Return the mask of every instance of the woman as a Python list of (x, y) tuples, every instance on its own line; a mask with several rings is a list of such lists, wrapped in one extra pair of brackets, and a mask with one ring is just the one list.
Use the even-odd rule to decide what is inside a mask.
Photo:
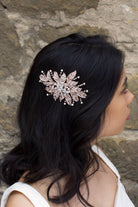
[(61, 206), (80, 207), (84, 206), (97, 207), (134, 207), (127, 195), (120, 181), (120, 177), (118, 172), (114, 166), (95, 143), (103, 136), (109, 136), (121, 133), (128, 118), (130, 111), (129, 106), (135, 96), (127, 89), (127, 80), (124, 68), (124, 57), (123, 53), (108, 41), (106, 37), (100, 35), (85, 37), (78, 34), (73, 34), (59, 39), (45, 47), (38, 53), (33, 63), (25, 85), (18, 112), (18, 121), (20, 129), (21, 142), (10, 152), (4, 158), (1, 166), (3, 179), (7, 184), (12, 186), (5, 191), (2, 200), (2, 207), (14, 207), (18, 206), (22, 207), (47, 206), (54, 207)]

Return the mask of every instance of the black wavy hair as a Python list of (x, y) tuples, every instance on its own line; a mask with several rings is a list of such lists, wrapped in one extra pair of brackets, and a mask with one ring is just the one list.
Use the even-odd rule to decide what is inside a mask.
[[(96, 172), (99, 166), (97, 158), (91, 148), (91, 144), (98, 136), (104, 123), (105, 111), (111, 100), (116, 90), (122, 74), (124, 61), (124, 56), (123, 52), (116, 48), (114, 44), (108, 40), (108, 38), (102, 35), (88, 36), (88, 37), (78, 34), (72, 34), (59, 39), (51, 43), (42, 49), (37, 55), (34, 60), (27, 78), (19, 106), (17, 119), (19, 124), (21, 141), (17, 146), (4, 156), (1, 166), (1, 170), (2, 178), (6, 183), (10, 185), (18, 181), (21, 176), (26, 172), (25, 177), (25, 182), (32, 183), (47, 177), (52, 176), (53, 180), (47, 190), (47, 196), (49, 201), (59, 204), (69, 201), (75, 194), (84, 206), (92, 206), (82, 195), (80, 191), (80, 185), (84, 180), (89, 194), (87, 182), (88, 169), (94, 165), (92, 174)], [(58, 100), (55, 101), (52, 96), (46, 96), (45, 86), (39, 82), (39, 76), (42, 69), (45, 73), (50, 69), (59, 73), (62, 68), (67, 75), (75, 70), (80, 77), (79, 83), (87, 83), (82, 89), (88, 89), (87, 97), (83, 100), (83, 104), (76, 102), (74, 106), (65, 105)], [(59, 194), (51, 197), (49, 192), (56, 182), (59, 187)], [(61, 189), (59, 180), (65, 177), (65, 182), (64, 189)]]

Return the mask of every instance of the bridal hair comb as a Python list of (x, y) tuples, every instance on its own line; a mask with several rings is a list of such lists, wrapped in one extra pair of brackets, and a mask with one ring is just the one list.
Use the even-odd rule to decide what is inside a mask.
[(88, 90), (84, 90), (83, 92), (81, 86), (85, 85), (85, 83), (78, 85), (78, 82), (74, 80), (76, 80), (80, 78), (79, 76), (75, 77), (77, 72), (76, 71), (76, 70), (72, 72), (67, 76), (66, 75), (61, 68), (59, 76), (58, 73), (55, 71), (49, 70), (46, 75), (42, 70), (39, 78), (39, 82), (46, 86), (45, 89), (48, 93), (47, 92), (47, 96), (52, 95), (55, 101), (59, 98), (60, 102), (63, 100), (64, 100), (64, 105), (69, 104), (67, 105), (74, 106), (74, 102), (76, 102), (80, 101), (81, 105), (82, 103), (83, 105), (82, 98), (86, 98)]

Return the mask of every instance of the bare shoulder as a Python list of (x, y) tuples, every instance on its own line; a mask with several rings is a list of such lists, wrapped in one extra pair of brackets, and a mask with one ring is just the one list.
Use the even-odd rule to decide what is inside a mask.
[(9, 198), (5, 207), (20, 207), (18, 206), (23, 207), (34, 207), (32, 203), (28, 200), (26, 196), (25, 196), (21, 193), (17, 191), (13, 191), (9, 197)]
[(102, 207), (104, 206), (108, 207), (114, 206), (115, 198), (117, 190), (117, 186), (118, 180), (116, 176), (110, 168), (99, 158), (98, 157), (99, 166), (99, 170), (91, 177), (90, 178), (88, 184), (89, 184), (90, 194), (91, 195), (90, 199), (90, 203), (91, 203), (95, 206), (100, 207), (98, 206)]

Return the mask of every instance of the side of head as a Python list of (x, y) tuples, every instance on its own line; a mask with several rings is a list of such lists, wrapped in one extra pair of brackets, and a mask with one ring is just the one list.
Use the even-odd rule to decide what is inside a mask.
[[(70, 199), (75, 193), (79, 194), (79, 187), (82, 180), (86, 178), (86, 174), (91, 162), (91, 152), (92, 154), (90, 143), (98, 137), (104, 123), (104, 114), (107, 107), (112, 99), (120, 80), (123, 69), (124, 56), (122, 52), (111, 43), (109, 43), (106, 37), (100, 35), (85, 37), (79, 34), (73, 34), (66, 37), (61, 38), (50, 44), (42, 49), (35, 58), (27, 78), (20, 104), (18, 110), (18, 120), (21, 136), (21, 142), (19, 148), (12, 152), (13, 154), (18, 151), (18, 157), (22, 154), (24, 164), (22, 171), (29, 171), (26, 177), (27, 182), (34, 182), (42, 178), (55, 173), (57, 176), (68, 176), (68, 181), (65, 186), (66, 188), (66, 193), (62, 197), (55, 199), (48, 197), (51, 201), (58, 203), (64, 202)], [(77, 76), (81, 76), (77, 84), (87, 83), (81, 88), (84, 90), (88, 90), (87, 97), (83, 99), (83, 105), (79, 101), (75, 102), (74, 106), (65, 105), (57, 99), (55, 102), (52, 95), (46, 96), (45, 86), (38, 81), (42, 70), (45, 74), (50, 70), (55, 71), (59, 74), (62, 68), (66, 76), (75, 70), (77, 71)], [(15, 168), (21, 169), (18, 160)]]
[[(40, 145), (50, 148), (53, 153), (60, 151), (63, 153), (62, 145), (68, 145), (71, 151), (75, 148), (89, 143), (95, 139), (98, 135), (102, 126), (101, 116), (103, 115), (114, 94), (120, 79), (123, 69), (123, 55), (121, 51), (117, 49), (102, 36), (98, 36), (85, 37), (78, 34), (74, 34), (57, 40), (41, 50), (35, 58), (29, 74), (26, 83), (20, 105), (18, 118), (22, 140), (24, 144), (24, 149), (28, 154), (32, 145)], [(39, 76), (42, 69), (45, 73), (50, 69), (59, 73), (62, 68), (67, 75), (76, 70), (79, 77), (78, 84), (85, 83), (87, 84), (81, 88), (88, 90), (87, 97), (83, 100), (83, 104), (76, 102), (74, 106), (64, 105), (59, 99), (55, 101), (52, 96), (46, 96), (45, 86), (39, 82)]]

